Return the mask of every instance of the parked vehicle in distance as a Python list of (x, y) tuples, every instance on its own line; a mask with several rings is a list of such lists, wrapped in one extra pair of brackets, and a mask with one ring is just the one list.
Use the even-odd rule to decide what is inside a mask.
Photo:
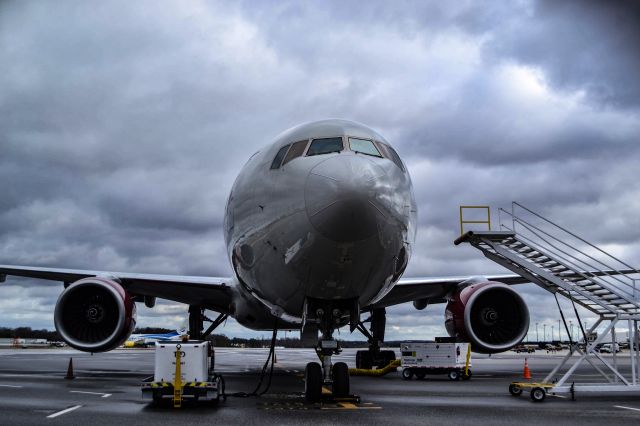
[(612, 345), (612, 343), (605, 343), (597, 350), (601, 353), (612, 353), (614, 349), (616, 353), (620, 352), (621, 351), (620, 346), (616, 343)]
[(553, 352), (557, 351), (562, 350), (562, 346), (560, 345), (550, 344), (550, 343), (545, 345), (545, 350), (548, 352)]
[(517, 353), (525, 352), (526, 353), (531, 353), (535, 352), (535, 348), (531, 345), (518, 345), (511, 349)]

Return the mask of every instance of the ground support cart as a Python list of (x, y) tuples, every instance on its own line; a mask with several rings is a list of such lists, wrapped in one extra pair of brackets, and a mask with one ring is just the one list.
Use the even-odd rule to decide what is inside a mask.
[(203, 400), (217, 401), (224, 396), (224, 379), (220, 375), (213, 373), (213, 363), (214, 355), (213, 348), (208, 341), (169, 342), (156, 342), (155, 353), (155, 368), (153, 380), (142, 384), (141, 390), (144, 398), (150, 398), (156, 403), (172, 399), (174, 408), (180, 408), (184, 400), (194, 401)]
[(554, 393), (552, 390), (555, 385), (551, 383), (523, 382), (512, 382), (509, 386), (509, 391), (512, 396), (520, 396), (525, 390), (529, 392), (531, 399), (535, 402), (542, 402), (545, 398), (547, 393)]
[(426, 375), (437, 374), (446, 374), (450, 380), (467, 380), (471, 378), (470, 347), (468, 343), (413, 342), (405, 342), (401, 344), (401, 358), (402, 376), (404, 380), (409, 380), (415, 376), (419, 379), (424, 379)]

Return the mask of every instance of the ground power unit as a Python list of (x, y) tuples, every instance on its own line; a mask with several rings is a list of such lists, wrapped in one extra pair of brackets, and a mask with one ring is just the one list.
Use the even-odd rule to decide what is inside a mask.
[(217, 402), (224, 393), (224, 382), (221, 376), (214, 373), (214, 350), (209, 341), (198, 341), (176, 342), (162, 341), (155, 344), (155, 365), (153, 381), (143, 383), (142, 388), (143, 397), (149, 398), (156, 402), (172, 399), (175, 408), (181, 407), (182, 401), (212, 400)]
[(402, 378), (409, 380), (415, 376), (419, 379), (424, 379), (426, 375), (437, 374), (447, 374), (450, 380), (457, 380), (461, 379), (466, 380), (471, 377), (470, 348), (469, 343), (450, 343), (428, 342), (404, 342), (400, 344), (401, 354)]

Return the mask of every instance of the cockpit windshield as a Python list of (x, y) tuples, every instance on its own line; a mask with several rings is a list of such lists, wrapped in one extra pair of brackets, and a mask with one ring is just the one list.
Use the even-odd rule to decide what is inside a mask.
[(328, 138), (314, 139), (309, 147), (306, 155), (309, 156), (325, 154), (336, 152), (340, 152), (344, 149), (343, 142), (341, 137), (336, 137), (332, 138)]
[(358, 153), (369, 155), (373, 156), (382, 157), (381, 153), (379, 151), (376, 147), (371, 140), (355, 138), (350, 137), (349, 142), (351, 151)]
[(296, 158), (302, 155), (307, 145), (308, 140), (304, 140), (296, 142), (292, 145), (283, 162), (282, 165), (284, 165)]
[(283, 159), (288, 150), (290, 145), (286, 145), (280, 149), (277, 153), (272, 163), (270, 168), (273, 169), (278, 169), (281, 165)]

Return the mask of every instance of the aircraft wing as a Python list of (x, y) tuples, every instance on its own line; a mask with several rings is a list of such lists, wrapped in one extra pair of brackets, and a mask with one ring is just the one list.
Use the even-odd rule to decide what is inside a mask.
[[(444, 303), (448, 295), (458, 288), (459, 284), (475, 277), (469, 276), (451, 276), (453, 277), (401, 278), (391, 290), (380, 300), (373, 304), (373, 307), (383, 307), (410, 302), (422, 299), (429, 299), (429, 304), (438, 303)], [(495, 275), (481, 276), (488, 281), (496, 281), (511, 285), (512, 284), (522, 284), (530, 281), (516, 274), (504, 274), (502, 275)]]
[[(393, 288), (381, 299), (370, 306), (372, 308), (385, 307), (415, 301), (413, 300), (429, 299), (429, 304), (439, 303), (443, 303), (447, 301), (447, 297), (463, 282), (473, 278), (481, 278), (485, 281), (494, 281), (501, 282), (508, 285), (521, 284), (531, 282), (527, 279), (517, 274), (503, 274), (501, 275), (488, 275), (479, 277), (469, 276), (447, 277), (411, 278), (401, 278)], [(604, 271), (583, 272), (582, 274), (596, 276), (627, 274), (639, 273), (637, 270), (626, 270), (618, 271), (608, 270)], [(570, 278), (580, 276), (576, 273), (568, 272), (561, 275), (564, 277)]]
[(192, 305), (199, 305), (215, 311), (228, 313), (236, 281), (232, 278), (142, 274), (52, 268), (6, 265), (0, 265), (0, 283), (8, 276), (26, 277), (46, 280), (61, 281), (65, 283), (71, 283), (83, 278), (94, 277), (99, 277), (117, 280), (131, 294), (137, 296), (152, 296)]

